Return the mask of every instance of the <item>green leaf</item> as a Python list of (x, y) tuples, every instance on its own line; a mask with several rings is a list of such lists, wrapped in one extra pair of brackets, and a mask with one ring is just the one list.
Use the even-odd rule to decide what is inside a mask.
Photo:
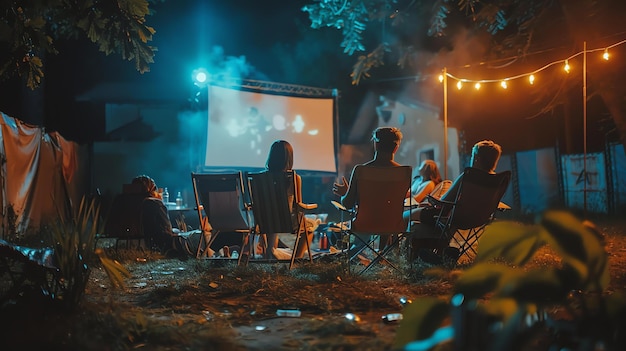
[(540, 269), (532, 270), (520, 275), (504, 275), (502, 279), (500, 288), (495, 292), (495, 296), (513, 298), (520, 302), (529, 302), (539, 304), (544, 304), (555, 301), (562, 301), (570, 290), (567, 285), (562, 282), (566, 279), (563, 272), (553, 267), (547, 267)]
[(476, 299), (494, 291), (501, 285), (502, 277), (515, 278), (525, 273), (520, 270), (500, 264), (490, 263), (477, 263), (472, 266), (459, 277), (455, 284), (454, 289), (454, 293), (462, 293), (468, 299)]
[(122, 265), (118, 261), (110, 259), (99, 254), (100, 263), (101, 262), (104, 269), (108, 276), (111, 283), (114, 288), (125, 288), (125, 283), (124, 279), (130, 277), (130, 272)]
[(563, 259), (564, 264), (571, 266), (578, 273), (582, 289), (604, 290), (608, 286), (609, 280), (607, 257), (601, 238), (597, 234), (593, 232), (589, 225), (586, 225), (568, 212), (562, 211), (549, 211), (544, 214), (540, 224), (545, 227), (547, 231), (542, 233), (546, 242), (548, 242), (553, 249), (558, 252)]
[(514, 222), (504, 221), (499, 221), (487, 226), (480, 240), (480, 248), (476, 258), (476, 262), (485, 261), (497, 258), (502, 258), (515, 265), (524, 265), (544, 243), (541, 239), (540, 231), (542, 227), (536, 226), (525, 226)]
[(394, 349), (400, 349), (409, 342), (416, 340), (421, 340), (430, 337), (435, 330), (440, 327), (444, 320), (449, 316), (450, 308), (448, 303), (443, 300), (435, 298), (421, 298), (408, 305), (403, 312), (403, 318), (398, 328), (394, 342)]

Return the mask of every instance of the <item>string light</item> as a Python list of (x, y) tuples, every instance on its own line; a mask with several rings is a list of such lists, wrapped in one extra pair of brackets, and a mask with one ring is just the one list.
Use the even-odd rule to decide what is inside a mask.
[(480, 89), (484, 83), (498, 83), (504, 89), (508, 89), (508, 81), (523, 78), (527, 78), (530, 85), (534, 85), (536, 78), (536, 74), (545, 70), (555, 65), (563, 64), (563, 68), (568, 74), (572, 68), (569, 63), (569, 61), (585, 53), (602, 52), (602, 58), (608, 61), (610, 56), (609, 53), (609, 49), (626, 43), (626, 39), (625, 39), (608, 46), (600, 48), (584, 50), (574, 54), (566, 59), (554, 61), (547, 64), (540, 68), (530, 72), (504, 78), (496, 79), (479, 79), (475, 80), (457, 77), (447, 71), (438, 77), (439, 81), (443, 82), (444, 78), (444, 74), (449, 78), (457, 81), (456, 87), (460, 91), (464, 83), (473, 83), (476, 90)]

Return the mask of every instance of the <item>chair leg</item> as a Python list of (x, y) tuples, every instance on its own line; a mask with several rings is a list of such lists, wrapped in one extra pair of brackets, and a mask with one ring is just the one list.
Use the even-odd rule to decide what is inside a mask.
[(289, 268), (291, 270), (294, 264), (297, 251), (298, 251), (299, 243), (303, 235), (305, 236), (304, 241), (305, 239), (305, 244), (309, 257), (309, 258), (312, 263), (312, 256), (309, 245), (308, 238), (308, 234), (306, 231), (306, 226), (305, 222), (304, 215), (300, 221), (298, 230), (296, 234), (296, 239), (292, 251)]
[(239, 256), (237, 264), (240, 265), (247, 266), (251, 256), (252, 258), (254, 253), (253, 245), (250, 244), (251, 241), (254, 242), (254, 234), (252, 230), (249, 230), (244, 236), (243, 234), (241, 249), (241, 253)]
[(373, 250), (376, 256), (367, 266), (363, 268), (359, 274), (362, 274), (375, 264), (382, 260), (383, 260), (392, 268), (397, 271), (400, 271), (397, 267), (385, 257), (399, 242), (399, 236), (397, 236), (381, 250), (377, 251)]

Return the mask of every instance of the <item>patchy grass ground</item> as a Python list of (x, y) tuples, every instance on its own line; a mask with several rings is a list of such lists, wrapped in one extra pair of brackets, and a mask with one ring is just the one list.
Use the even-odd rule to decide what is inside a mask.
[[(361, 277), (350, 274), (342, 261), (329, 257), (310, 264), (300, 264), (290, 272), (284, 263), (269, 264), (251, 263), (246, 267), (238, 267), (234, 261), (220, 260), (185, 260), (167, 259), (137, 250), (109, 250), (107, 254), (123, 263), (132, 274), (123, 290), (114, 289), (101, 267), (94, 266), (84, 300), (76, 311), (56, 311), (33, 299), (28, 305), (10, 306), (1, 311), (3, 349), (118, 350), (136, 349), (157, 350), (390, 350), (398, 323), (384, 324), (381, 317), (388, 313), (402, 312), (400, 297), (406, 297), (413, 300), (426, 296), (445, 296), (451, 292), (452, 278), (431, 279), (423, 274), (426, 264), (401, 265), (399, 273), (382, 264)], [(609, 291), (626, 290), (626, 220), (597, 222), (598, 227), (606, 237), (606, 246), (610, 261), (611, 283)], [(542, 248), (531, 267), (554, 265), (560, 261), (549, 248)], [(298, 309), (301, 317), (277, 317), (277, 309)], [(357, 322), (346, 319), (346, 313), (353, 313), (361, 320)]]

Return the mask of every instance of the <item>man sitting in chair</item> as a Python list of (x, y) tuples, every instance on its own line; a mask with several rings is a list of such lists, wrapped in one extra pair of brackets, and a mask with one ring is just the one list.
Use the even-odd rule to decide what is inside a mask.
[[(425, 246), (429, 247), (433, 245), (437, 247), (448, 259), (458, 258), (461, 253), (468, 251), (465, 249), (460, 251), (452, 248), (447, 248), (442, 245), (453, 245), (450, 243), (441, 242), (442, 237), (437, 224), (437, 217), (445, 214), (441, 212), (446, 209), (427, 204), (426, 206), (422, 206), (404, 211), (404, 218), (411, 218), (412, 244), (413, 249), (419, 248)], [(472, 149), (471, 162), (471, 169), (479, 170), (491, 174), (495, 174), (496, 167), (502, 152), (500, 145), (497, 144), (490, 140), (483, 140), (475, 144)], [(441, 197), (442, 201), (456, 202), (465, 172), (462, 172), (455, 180), (448, 190)], [(477, 238), (467, 242), (468, 238), (462, 239), (471, 246), (477, 243)], [(415, 255), (420, 255), (417, 250), (412, 250), (411, 255), (411, 259), (415, 258)], [(435, 260), (434, 256), (425, 260)], [(475, 249), (470, 249), (475, 253)], [(429, 256), (426, 251), (423, 252)]]
[[(348, 208), (354, 208), (358, 197), (357, 191), (360, 174), (368, 167), (396, 167), (403, 166), (394, 160), (394, 156), (400, 145), (403, 136), (401, 132), (398, 128), (388, 127), (380, 127), (373, 131), (372, 139), (374, 148), (374, 155), (373, 159), (363, 164), (359, 164), (354, 167), (352, 171), (349, 183), (347, 182), (345, 177), (342, 177), (341, 182), (337, 182), (333, 184), (333, 193), (341, 197), (341, 204)], [(351, 251), (360, 249), (359, 248), (351, 248)]]
[[(471, 167), (483, 170), (489, 173), (494, 174), (498, 162), (502, 152), (501, 146), (490, 140), (484, 140), (474, 144), (470, 161)], [(432, 206), (422, 206), (410, 210), (410, 217), (413, 221), (417, 221), (421, 224), (435, 226), (435, 217), (440, 211)], [(448, 201), (455, 201), (463, 176), (462, 172), (455, 180), (447, 191), (441, 198), (441, 200)], [(406, 210), (404, 218), (409, 218), (409, 214)]]

